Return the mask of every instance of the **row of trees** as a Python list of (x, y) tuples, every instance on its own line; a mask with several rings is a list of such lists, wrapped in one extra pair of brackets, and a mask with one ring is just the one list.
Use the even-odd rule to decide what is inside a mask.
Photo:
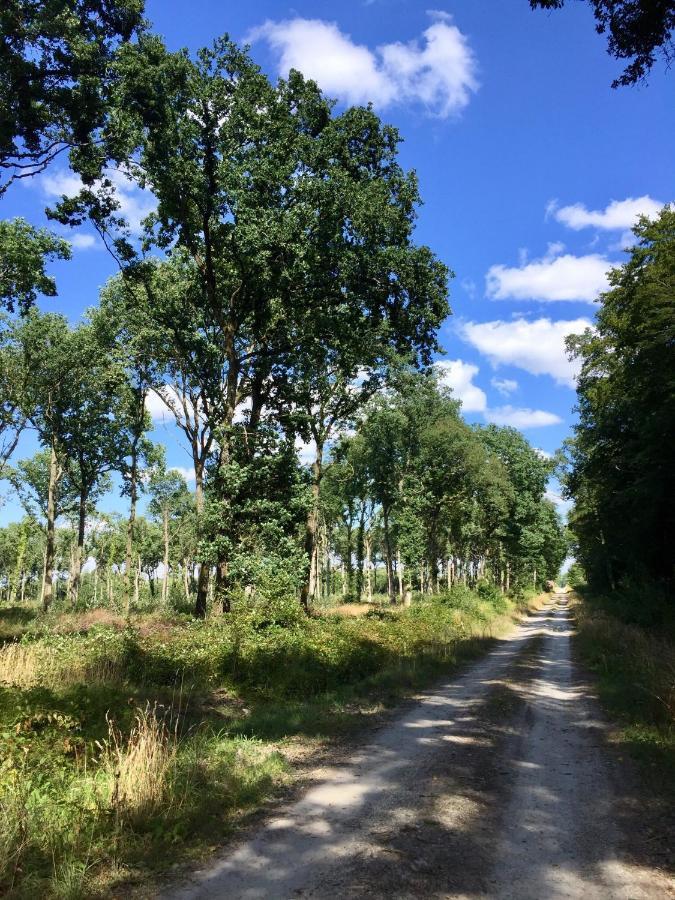
[[(365, 538), (339, 552), (326, 504), (324, 478), (349, 466), (355, 473), (348, 506), (368, 505), (374, 529), (381, 529), (389, 595), (395, 597), (394, 570), (402, 584), (437, 587), (439, 564), (473, 579), (488, 572), (505, 587), (522, 576), (535, 581), (547, 564), (526, 536), (541, 508), (543, 469), (524, 488), (512, 472), (495, 432), (469, 432), (429, 374), (440, 324), (448, 314), (448, 269), (413, 237), (419, 195), (415, 173), (402, 171), (397, 159), (399, 136), (366, 107), (335, 114), (333, 103), (297, 71), (273, 84), (243, 51), (225, 37), (195, 55), (171, 52), (147, 29), (138, 0), (104, 4), (72, 0), (55, 9), (13, 0), (0, 22), (13, 39), (1, 45), (16, 101), (4, 96), (0, 126), (0, 164), (4, 190), (15, 180), (36, 174), (65, 152), (83, 187), (48, 213), (63, 224), (93, 223), (120, 266), (84, 322), (72, 329), (64, 317), (34, 310), (36, 296), (55, 293), (45, 262), (70, 255), (65, 242), (20, 220), (2, 224), (0, 288), (8, 316), (0, 326), (1, 464), (9, 466), (21, 430), (32, 429), (44, 451), (35, 461), (5, 469), (24, 500), (31, 492), (45, 524), (43, 605), (53, 601), (59, 517), (74, 516), (75, 541), (69, 580), (71, 599), (77, 601), (88, 525), (115, 472), (128, 502), (124, 560), (115, 570), (124, 577), (127, 604), (131, 602), (138, 538), (137, 503), (161, 463), (148, 435), (147, 401), (152, 391), (162, 398), (189, 447), (195, 474), (189, 571), (196, 577), (194, 612), (203, 617), (210, 596), (227, 608), (233, 595), (260, 582), (269, 567), (294, 575), (304, 606), (318, 593), (320, 563), (341, 556), (348, 593)], [(115, 186), (120, 177), (141, 190), (151, 186), (157, 205), (137, 239), (123, 219)], [(509, 493), (522, 490), (528, 511), (512, 535), (506, 522), (519, 508)], [(298, 465), (296, 443), (315, 448), (309, 470)], [(421, 476), (438, 446), (438, 473)], [(360, 469), (351, 458), (361, 445), (370, 447)], [(496, 481), (491, 487), (477, 474), (483, 466)], [(418, 420), (412, 412), (418, 400), (428, 414)], [(483, 496), (493, 518), (481, 521)], [(414, 485), (426, 484), (427, 500), (415, 492)], [(357, 427), (352, 444), (343, 434)]]
[[(73, 607), (78, 603), (83, 560), (95, 561), (86, 600), (127, 607), (138, 602), (141, 585), (147, 585), (152, 598), (167, 603), (171, 581), (182, 601), (201, 605), (217, 598), (227, 610), (233, 597), (269, 592), (298, 594), (304, 604), (338, 591), (348, 599), (360, 599), (377, 589), (378, 560), (382, 562), (385, 589), (393, 603), (408, 600), (413, 590), (433, 592), (458, 580), (474, 584), (484, 578), (506, 591), (554, 577), (565, 554), (566, 540), (552, 504), (543, 497), (551, 466), (513, 429), (470, 427), (461, 419), (459, 404), (438, 383), (432, 370), (421, 373), (404, 364), (389, 370), (387, 384), (353, 413), (354, 430), (341, 430), (308, 468), (299, 463), (296, 447), (297, 431), (268, 421), (250, 465), (239, 453), (226, 469), (230, 519), (223, 523), (223, 469), (198, 398), (176, 385), (157, 386), (186, 436), (195, 428), (193, 448), (197, 465), (204, 455), (194, 494), (178, 472), (165, 470), (162, 448), (148, 440), (149, 418), (121, 361), (132, 345), (127, 330), (120, 346), (115, 319), (118, 280), (105, 289), (103, 302), (82, 325), (72, 328), (60, 317), (33, 311), (7, 328), (0, 358), (8, 397), (13, 398), (13, 428), (33, 428), (45, 449), (4, 469), (29, 517), (3, 531), (0, 570), (6, 599), (39, 595), (46, 609), (61, 584)], [(113, 472), (129, 505), (127, 518), (103, 516), (97, 509), (98, 498), (111, 491)], [(217, 581), (226, 536), (228, 588)], [(140, 493), (147, 496), (150, 520), (135, 517)], [(246, 442), (247, 411), (237, 423), (241, 445)], [(360, 398), (363, 385), (353, 384), (352, 393)], [(206, 584), (206, 598), (199, 598), (200, 584)], [(155, 596), (155, 580), (161, 580), (161, 591)]]
[(675, 584), (675, 341), (675, 210), (667, 206), (654, 222), (643, 218), (634, 230), (638, 240), (626, 264), (610, 272), (610, 290), (605, 293), (593, 329), (568, 341), (571, 353), (582, 361), (578, 389), (580, 422), (568, 447), (567, 490), (576, 503), (569, 522), (577, 540), (576, 554), (593, 588), (614, 589), (623, 581), (660, 583), (671, 593)]

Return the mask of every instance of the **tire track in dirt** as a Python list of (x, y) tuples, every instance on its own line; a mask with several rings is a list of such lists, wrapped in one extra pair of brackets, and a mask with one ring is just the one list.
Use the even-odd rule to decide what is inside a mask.
[(341, 767), (327, 768), (322, 781), (272, 816), (251, 838), (207, 869), (194, 874), (190, 883), (164, 896), (177, 900), (310, 897), (315, 898), (412, 897), (606, 900), (675, 897), (673, 881), (649, 861), (627, 858), (631, 825), (623, 785), (630, 782), (602, 746), (606, 729), (590, 689), (576, 671), (570, 656), (571, 616), (561, 595), (552, 606), (537, 613), (460, 676), (425, 694), (404, 714), (380, 730)]

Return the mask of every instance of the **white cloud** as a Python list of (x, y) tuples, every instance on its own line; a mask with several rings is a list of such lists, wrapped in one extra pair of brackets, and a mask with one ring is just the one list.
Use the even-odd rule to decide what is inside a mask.
[(295, 442), (295, 446), (300, 463), (304, 465), (310, 465), (315, 461), (316, 455), (316, 444), (314, 440), (310, 440), (309, 442), (304, 442), (300, 436), (296, 436)]
[(534, 449), (537, 454), (543, 459), (548, 460), (552, 460), (554, 455), (549, 452), (544, 450), (545, 449), (535, 447)]
[(603, 210), (589, 210), (582, 202), (559, 208), (554, 200), (547, 205), (547, 213), (554, 216), (557, 221), (574, 230), (579, 230), (589, 227), (593, 227), (605, 230), (622, 230), (631, 229), (640, 215), (645, 215), (651, 218), (655, 217), (665, 204), (652, 198), (648, 194), (635, 198), (631, 197), (621, 201), (612, 200)]
[[(139, 234), (142, 230), (142, 220), (156, 208), (156, 200), (150, 191), (138, 188), (130, 178), (120, 170), (112, 170), (105, 173), (115, 187), (115, 195), (120, 205), (117, 214), (124, 216), (132, 233)], [(74, 196), (82, 189), (83, 185), (79, 177), (70, 172), (62, 170), (47, 173), (40, 177), (38, 182), (46, 196), (52, 199), (60, 199), (62, 195), (69, 196)]]
[(460, 284), (462, 288), (471, 299), (474, 300), (477, 292), (477, 286), (473, 279), (469, 278), (463, 278)]
[(467, 363), (458, 359), (449, 361), (442, 361), (435, 364), (441, 383), (447, 387), (451, 388), (455, 396), (461, 401), (463, 412), (483, 412), (487, 406), (487, 398), (485, 392), (473, 383), (473, 379), (479, 372), (478, 366)]
[(84, 250), (93, 248), (97, 246), (96, 238), (93, 235), (85, 233), (77, 233), (68, 238), (74, 249)]
[(534, 410), (526, 408), (517, 408), (508, 405), (487, 410), (485, 416), (488, 421), (500, 426), (510, 426), (521, 429), (549, 426), (562, 423), (562, 419), (556, 414), (542, 410)]
[(174, 416), (161, 396), (165, 396), (171, 401), (178, 401), (178, 395), (174, 388), (168, 385), (164, 385), (161, 390), (161, 395), (158, 391), (152, 390), (146, 395), (145, 407), (153, 422), (158, 421), (174, 421)]
[(423, 41), (397, 42), (381, 45), (374, 50), (356, 43), (333, 22), (316, 19), (297, 18), (280, 21), (268, 20), (250, 32), (247, 39), (252, 42), (265, 40), (278, 56), (278, 69), (281, 75), (294, 68), (316, 81), (324, 92), (337, 96), (348, 104), (363, 104), (371, 102), (382, 108), (398, 103), (419, 103), (432, 114), (444, 117), (460, 112), (469, 102), (472, 93), (478, 89), (476, 60), (465, 35), (452, 23), (449, 15), (430, 12), (435, 21), (423, 32)]
[(592, 324), (590, 320), (584, 318), (556, 321), (546, 318), (529, 321), (521, 318), (511, 321), (495, 321), (479, 323), (468, 322), (460, 326), (459, 331), (462, 338), (486, 356), (495, 367), (502, 365), (512, 365), (534, 375), (548, 374), (560, 384), (574, 387), (579, 365), (566, 357), (565, 339), (569, 334), (581, 333)]
[(544, 495), (546, 499), (553, 503), (564, 520), (566, 520), (568, 514), (573, 505), (573, 501), (564, 499), (559, 492), (553, 489), (549, 488)]
[(498, 392), (504, 396), (510, 395), (518, 390), (518, 382), (512, 379), (507, 379), (491, 378), (491, 384)]
[(578, 257), (570, 254), (556, 255), (561, 245), (551, 244), (545, 257), (530, 262), (524, 261), (517, 267), (509, 267), (502, 265), (492, 265), (486, 276), (486, 295), (494, 300), (509, 299), (523, 300), (534, 299), (545, 301), (595, 301), (599, 293), (608, 289), (607, 271), (613, 265), (604, 256), (594, 254)]
[(179, 474), (184, 478), (186, 482), (190, 483), (195, 481), (196, 479), (194, 467), (173, 466), (169, 467), (169, 472), (175, 472)]

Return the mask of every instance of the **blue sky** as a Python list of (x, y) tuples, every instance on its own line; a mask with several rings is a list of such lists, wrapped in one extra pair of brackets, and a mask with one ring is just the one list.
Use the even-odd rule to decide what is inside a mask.
[[(251, 40), (253, 56), (271, 76), (285, 74), (290, 63), (303, 70), (341, 103), (373, 101), (377, 113), (400, 129), (402, 165), (417, 170), (423, 200), (417, 233), (457, 275), (450, 285), (453, 313), (441, 330), (444, 376), (463, 400), (467, 420), (515, 424), (543, 451), (553, 452), (569, 433), (575, 399), (572, 368), (563, 354), (563, 335), (590, 322), (607, 267), (624, 259), (629, 227), (638, 211), (651, 212), (675, 197), (673, 97), (675, 78), (658, 62), (646, 86), (612, 91), (610, 84), (622, 67), (606, 53), (606, 39), (596, 34), (589, 4), (575, 1), (559, 12), (531, 12), (527, 0), (456, 0), (430, 12), (428, 3), (397, 0), (346, 3), (320, 2), (227, 4), (214, 0), (148, 0), (146, 14), (172, 50), (187, 45), (192, 51), (226, 32), (237, 41)], [(74, 260), (54, 266), (60, 296), (40, 306), (64, 312), (75, 322), (97, 299), (98, 289), (116, 269), (95, 238), (82, 228), (75, 237)], [(53, 168), (39, 180), (13, 187), (2, 203), (2, 217), (21, 215), (38, 225), (44, 221), (42, 210), (53, 194), (68, 186), (67, 172)], [(171, 426), (158, 423), (156, 438), (166, 443), (169, 464), (189, 468), (189, 459)], [(148, 211), (148, 199), (129, 190), (122, 196), (132, 219)], [(14, 518), (20, 511), (8, 496), (0, 520)], [(20, 447), (24, 456), (34, 451), (28, 437)], [(119, 502), (109, 497), (104, 506), (114, 508)]]

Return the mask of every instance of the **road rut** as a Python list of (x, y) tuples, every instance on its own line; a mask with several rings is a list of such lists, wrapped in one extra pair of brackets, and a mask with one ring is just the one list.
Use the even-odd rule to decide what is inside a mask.
[(571, 618), (564, 595), (557, 595), (550, 606), (536, 614), (460, 676), (424, 694), (405, 714), (385, 727), (341, 765), (323, 771), (321, 781), (268, 820), (249, 840), (166, 896), (176, 900), (285, 898), (418, 897), (453, 898), (491, 897), (524, 900), (637, 900), (675, 896), (675, 885), (662, 864), (640, 858), (634, 837), (644, 823), (627, 768), (602, 745), (608, 732), (588, 685), (576, 670), (570, 655)]

